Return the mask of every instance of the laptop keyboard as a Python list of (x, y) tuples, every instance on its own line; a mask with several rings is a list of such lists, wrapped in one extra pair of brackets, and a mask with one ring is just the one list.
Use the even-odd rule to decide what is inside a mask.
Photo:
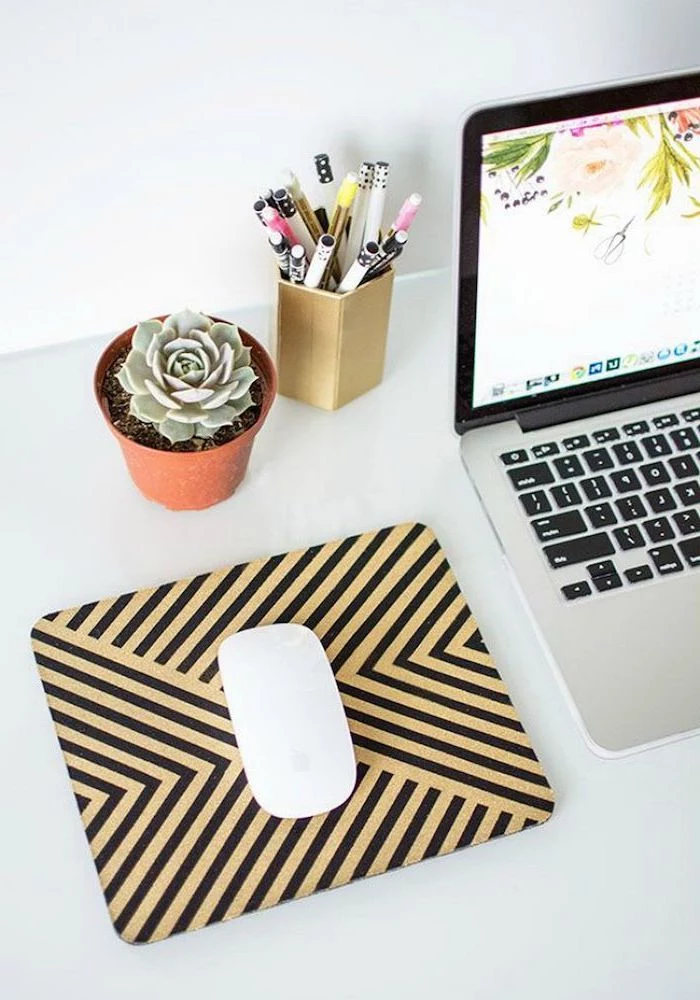
[(573, 435), (501, 454), (500, 459), (551, 569), (581, 566), (580, 578), (560, 587), (564, 599), (574, 600), (627, 587), (700, 567), (700, 407), (594, 431), (590, 434)]

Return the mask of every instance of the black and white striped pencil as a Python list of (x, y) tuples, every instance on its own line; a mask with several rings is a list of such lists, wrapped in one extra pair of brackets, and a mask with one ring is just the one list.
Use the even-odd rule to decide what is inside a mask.
[(290, 269), (289, 276), (292, 283), (299, 284), (303, 284), (308, 268), (308, 261), (304, 247), (302, 244), (297, 244), (291, 248), (290, 259)]
[(268, 240), (275, 254), (281, 275), (285, 278), (289, 278), (290, 274), (290, 246), (288, 241), (282, 233), (273, 230), (269, 230)]
[(254, 202), (253, 206), (253, 210), (257, 216), (262, 225), (265, 226), (266, 225), (265, 221), (262, 216), (263, 211), (268, 207), (267, 203), (264, 199), (260, 198)]

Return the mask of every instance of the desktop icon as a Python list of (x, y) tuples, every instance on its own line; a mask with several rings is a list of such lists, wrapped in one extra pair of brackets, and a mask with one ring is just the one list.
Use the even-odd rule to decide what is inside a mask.
[(542, 376), (537, 378), (528, 379), (526, 383), (526, 389), (529, 390), (542, 386), (543, 382)]
[(624, 357), (622, 362), (622, 366), (626, 368), (631, 367), (638, 363), (638, 357), (635, 353), (631, 353)]
[(692, 349), (692, 353), (696, 353), (700, 352), (700, 340), (694, 340), (693, 343)]
[(640, 356), (640, 363), (645, 364), (651, 364), (654, 360), (654, 356), (653, 352), (643, 352)]
[(547, 386), (555, 383), (559, 381), (559, 377), (560, 377), (558, 373), (552, 374), (544, 376), (544, 385)]
[(491, 392), (493, 398), (501, 397), (503, 394), (506, 386), (502, 383), (498, 383), (492, 387), (492, 394)]
[(603, 370), (603, 361), (600, 361), (589, 364), (588, 369), (588, 375), (595, 375), (600, 374)]
[(674, 355), (680, 357), (686, 354), (688, 350), (688, 344), (682, 343), (675, 346), (673, 351)]
[(586, 373), (586, 369), (581, 366), (577, 366), (572, 369), (571, 376), (572, 380), (578, 380), (584, 377)]
[(661, 361), (666, 360), (670, 356), (671, 352), (669, 348), (661, 348), (657, 353), (657, 358)]
[(613, 371), (619, 369), (620, 365), (620, 357), (612, 358), (606, 361), (605, 370), (608, 371)]

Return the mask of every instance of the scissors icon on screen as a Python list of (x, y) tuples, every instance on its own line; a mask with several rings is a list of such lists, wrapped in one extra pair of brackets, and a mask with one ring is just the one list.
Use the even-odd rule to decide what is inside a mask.
[(594, 254), (597, 259), (607, 264), (614, 264), (619, 260), (623, 252), (625, 244), (627, 231), (629, 227), (634, 220), (633, 216), (622, 228), (611, 236), (604, 239), (597, 246)]

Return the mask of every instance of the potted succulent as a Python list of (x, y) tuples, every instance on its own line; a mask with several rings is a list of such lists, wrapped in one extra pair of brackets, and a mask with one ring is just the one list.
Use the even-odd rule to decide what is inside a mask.
[(231, 496), (245, 475), (254, 438), (264, 422), (276, 392), (277, 380), (271, 357), (253, 337), (233, 324), (189, 310), (143, 322), (119, 335), (104, 351), (96, 367), (94, 385), (97, 401), (109, 427), (120, 444), (128, 468), (137, 487), (148, 498), (172, 509), (203, 509)]

